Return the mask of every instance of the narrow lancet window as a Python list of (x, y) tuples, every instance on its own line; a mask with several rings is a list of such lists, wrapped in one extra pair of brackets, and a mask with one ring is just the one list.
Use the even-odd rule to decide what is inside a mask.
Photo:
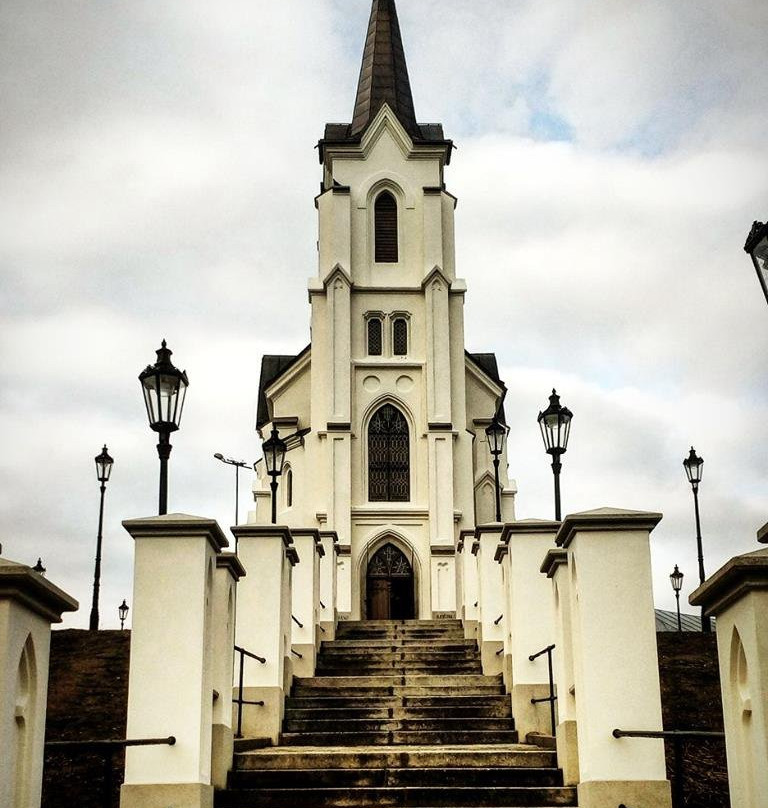
[(382, 337), (382, 320), (378, 317), (372, 317), (367, 320), (367, 351), (369, 355), (376, 356), (382, 355), (383, 342)]
[(393, 340), (393, 354), (397, 356), (405, 356), (408, 352), (408, 327), (407, 320), (401, 317), (394, 319), (392, 328), (393, 332), (392, 336)]
[(398, 237), (397, 204), (393, 195), (387, 191), (383, 191), (377, 196), (374, 208), (375, 220), (375, 261), (379, 263), (398, 263)]
[(373, 416), (369, 424), (368, 439), (369, 501), (410, 501), (409, 432), (407, 422), (403, 414), (391, 404), (384, 404)]

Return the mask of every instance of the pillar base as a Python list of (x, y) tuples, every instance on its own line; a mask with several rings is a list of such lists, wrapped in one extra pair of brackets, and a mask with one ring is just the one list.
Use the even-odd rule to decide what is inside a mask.
[(320, 631), (320, 640), (323, 642), (331, 641), (335, 639), (336, 627), (335, 621), (331, 620), (321, 620), (320, 625), (324, 631)]
[(480, 642), (481, 660), (483, 675), (488, 676), (493, 676), (502, 673), (503, 663), (502, 656), (496, 654), (503, 646), (503, 640), (489, 640)]
[[(264, 706), (244, 704), (242, 710), (242, 735), (246, 738), (268, 738), (273, 744), (278, 745), (279, 741), (284, 710), (284, 691), (279, 687), (243, 687), (243, 698), (247, 701), (264, 701)], [(233, 703), (233, 726), (235, 733), (237, 726), (237, 715), (238, 705)], [(237, 698), (238, 691), (235, 687), (232, 698)]]
[(302, 656), (300, 657), (292, 653), (293, 661), (293, 668), (292, 672), (294, 677), (305, 678), (314, 676), (315, 670), (315, 659), (317, 650), (314, 644), (310, 643), (292, 643), (291, 648)]
[(670, 782), (666, 780), (661, 781), (593, 781), (583, 782), (578, 785), (578, 805), (582, 808), (615, 808), (623, 804), (631, 808), (672, 808)]
[(227, 776), (233, 765), (234, 741), (232, 728), (223, 724), (212, 724), (212, 760), (211, 775), (212, 785), (217, 789), (225, 789), (227, 782)]
[(515, 719), (515, 725), (522, 739), (529, 733), (538, 733), (551, 736), (553, 732), (551, 725), (550, 708), (549, 702), (543, 702), (532, 705), (531, 700), (549, 697), (549, 684), (520, 684), (512, 686), (511, 691), (512, 713)]
[(557, 760), (558, 767), (563, 771), (564, 785), (576, 785), (579, 781), (578, 738), (577, 731), (577, 722), (573, 720), (566, 720), (557, 725), (556, 736)]
[(120, 793), (120, 808), (213, 808), (214, 786), (196, 783), (186, 783), (184, 784), (123, 784)]

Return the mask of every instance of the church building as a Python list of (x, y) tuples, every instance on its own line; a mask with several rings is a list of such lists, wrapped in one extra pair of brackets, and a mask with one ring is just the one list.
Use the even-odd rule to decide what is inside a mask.
[[(497, 413), (502, 423), (505, 388), (493, 353), (469, 353), (465, 347), (463, 306), (467, 285), (457, 274), (454, 232), (456, 197), (447, 189), (445, 176), (454, 148), (440, 124), (417, 122), (394, 0), (374, 0), (351, 123), (328, 123), (318, 146), (322, 168), (321, 189), (315, 201), (319, 224), (317, 274), (307, 284), (311, 311), (311, 343), (294, 356), (266, 355), (262, 360), (256, 428), (265, 439), (275, 427), (289, 446), (278, 492), (277, 522), (288, 526), (335, 531), (338, 537), (338, 609), (342, 619), (393, 619), (445, 617), (456, 615), (456, 550), (464, 532), (495, 519), (495, 481), (485, 430)], [(252, 523), (270, 522), (270, 488), (263, 462), (257, 465)], [(505, 455), (499, 463), (503, 522), (514, 520), (514, 484), (507, 479)]]

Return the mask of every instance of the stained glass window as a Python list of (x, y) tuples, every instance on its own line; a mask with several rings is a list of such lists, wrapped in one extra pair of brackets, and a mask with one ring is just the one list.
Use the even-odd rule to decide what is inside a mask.
[(408, 352), (408, 327), (406, 318), (398, 317), (393, 322), (393, 353), (397, 356), (405, 356)]
[(382, 263), (398, 263), (398, 237), (397, 204), (393, 195), (389, 191), (384, 191), (378, 195), (374, 207), (375, 229), (375, 261)]
[(376, 317), (368, 318), (367, 325), (367, 332), (368, 354), (378, 356), (382, 354), (382, 322), (380, 318)]
[(395, 577), (410, 578), (413, 574), (411, 565), (404, 554), (391, 543), (387, 543), (374, 554), (369, 563), (367, 573), (370, 578), (391, 578)]
[(385, 404), (374, 414), (369, 425), (368, 432), (369, 501), (410, 501), (409, 431), (406, 419), (400, 411), (391, 404)]

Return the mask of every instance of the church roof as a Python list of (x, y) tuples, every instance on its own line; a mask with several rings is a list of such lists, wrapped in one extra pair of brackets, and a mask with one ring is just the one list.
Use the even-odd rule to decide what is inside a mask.
[(481, 370), (493, 381), (503, 388), (504, 394), (499, 405), (498, 415), (501, 422), (507, 424), (504, 405), (504, 396), (506, 393), (506, 386), (499, 375), (497, 359), (494, 353), (471, 353), (465, 350), (465, 355)]
[(450, 157), (451, 141), (445, 139), (442, 126), (438, 123), (419, 124), (416, 119), (411, 88), (396, 8), (395, 0), (373, 0), (355, 101), (352, 123), (330, 123), (326, 125), (324, 137), (320, 142), (320, 156), (322, 161), (324, 146), (328, 143), (358, 143), (362, 135), (386, 102), (403, 127), (415, 143), (443, 143), (448, 146), (448, 161)]
[(270, 421), (270, 417), (265, 390), (302, 356), (310, 349), (311, 345), (307, 345), (298, 355), (263, 355), (262, 361), (258, 395), (257, 414), (257, 429)]

